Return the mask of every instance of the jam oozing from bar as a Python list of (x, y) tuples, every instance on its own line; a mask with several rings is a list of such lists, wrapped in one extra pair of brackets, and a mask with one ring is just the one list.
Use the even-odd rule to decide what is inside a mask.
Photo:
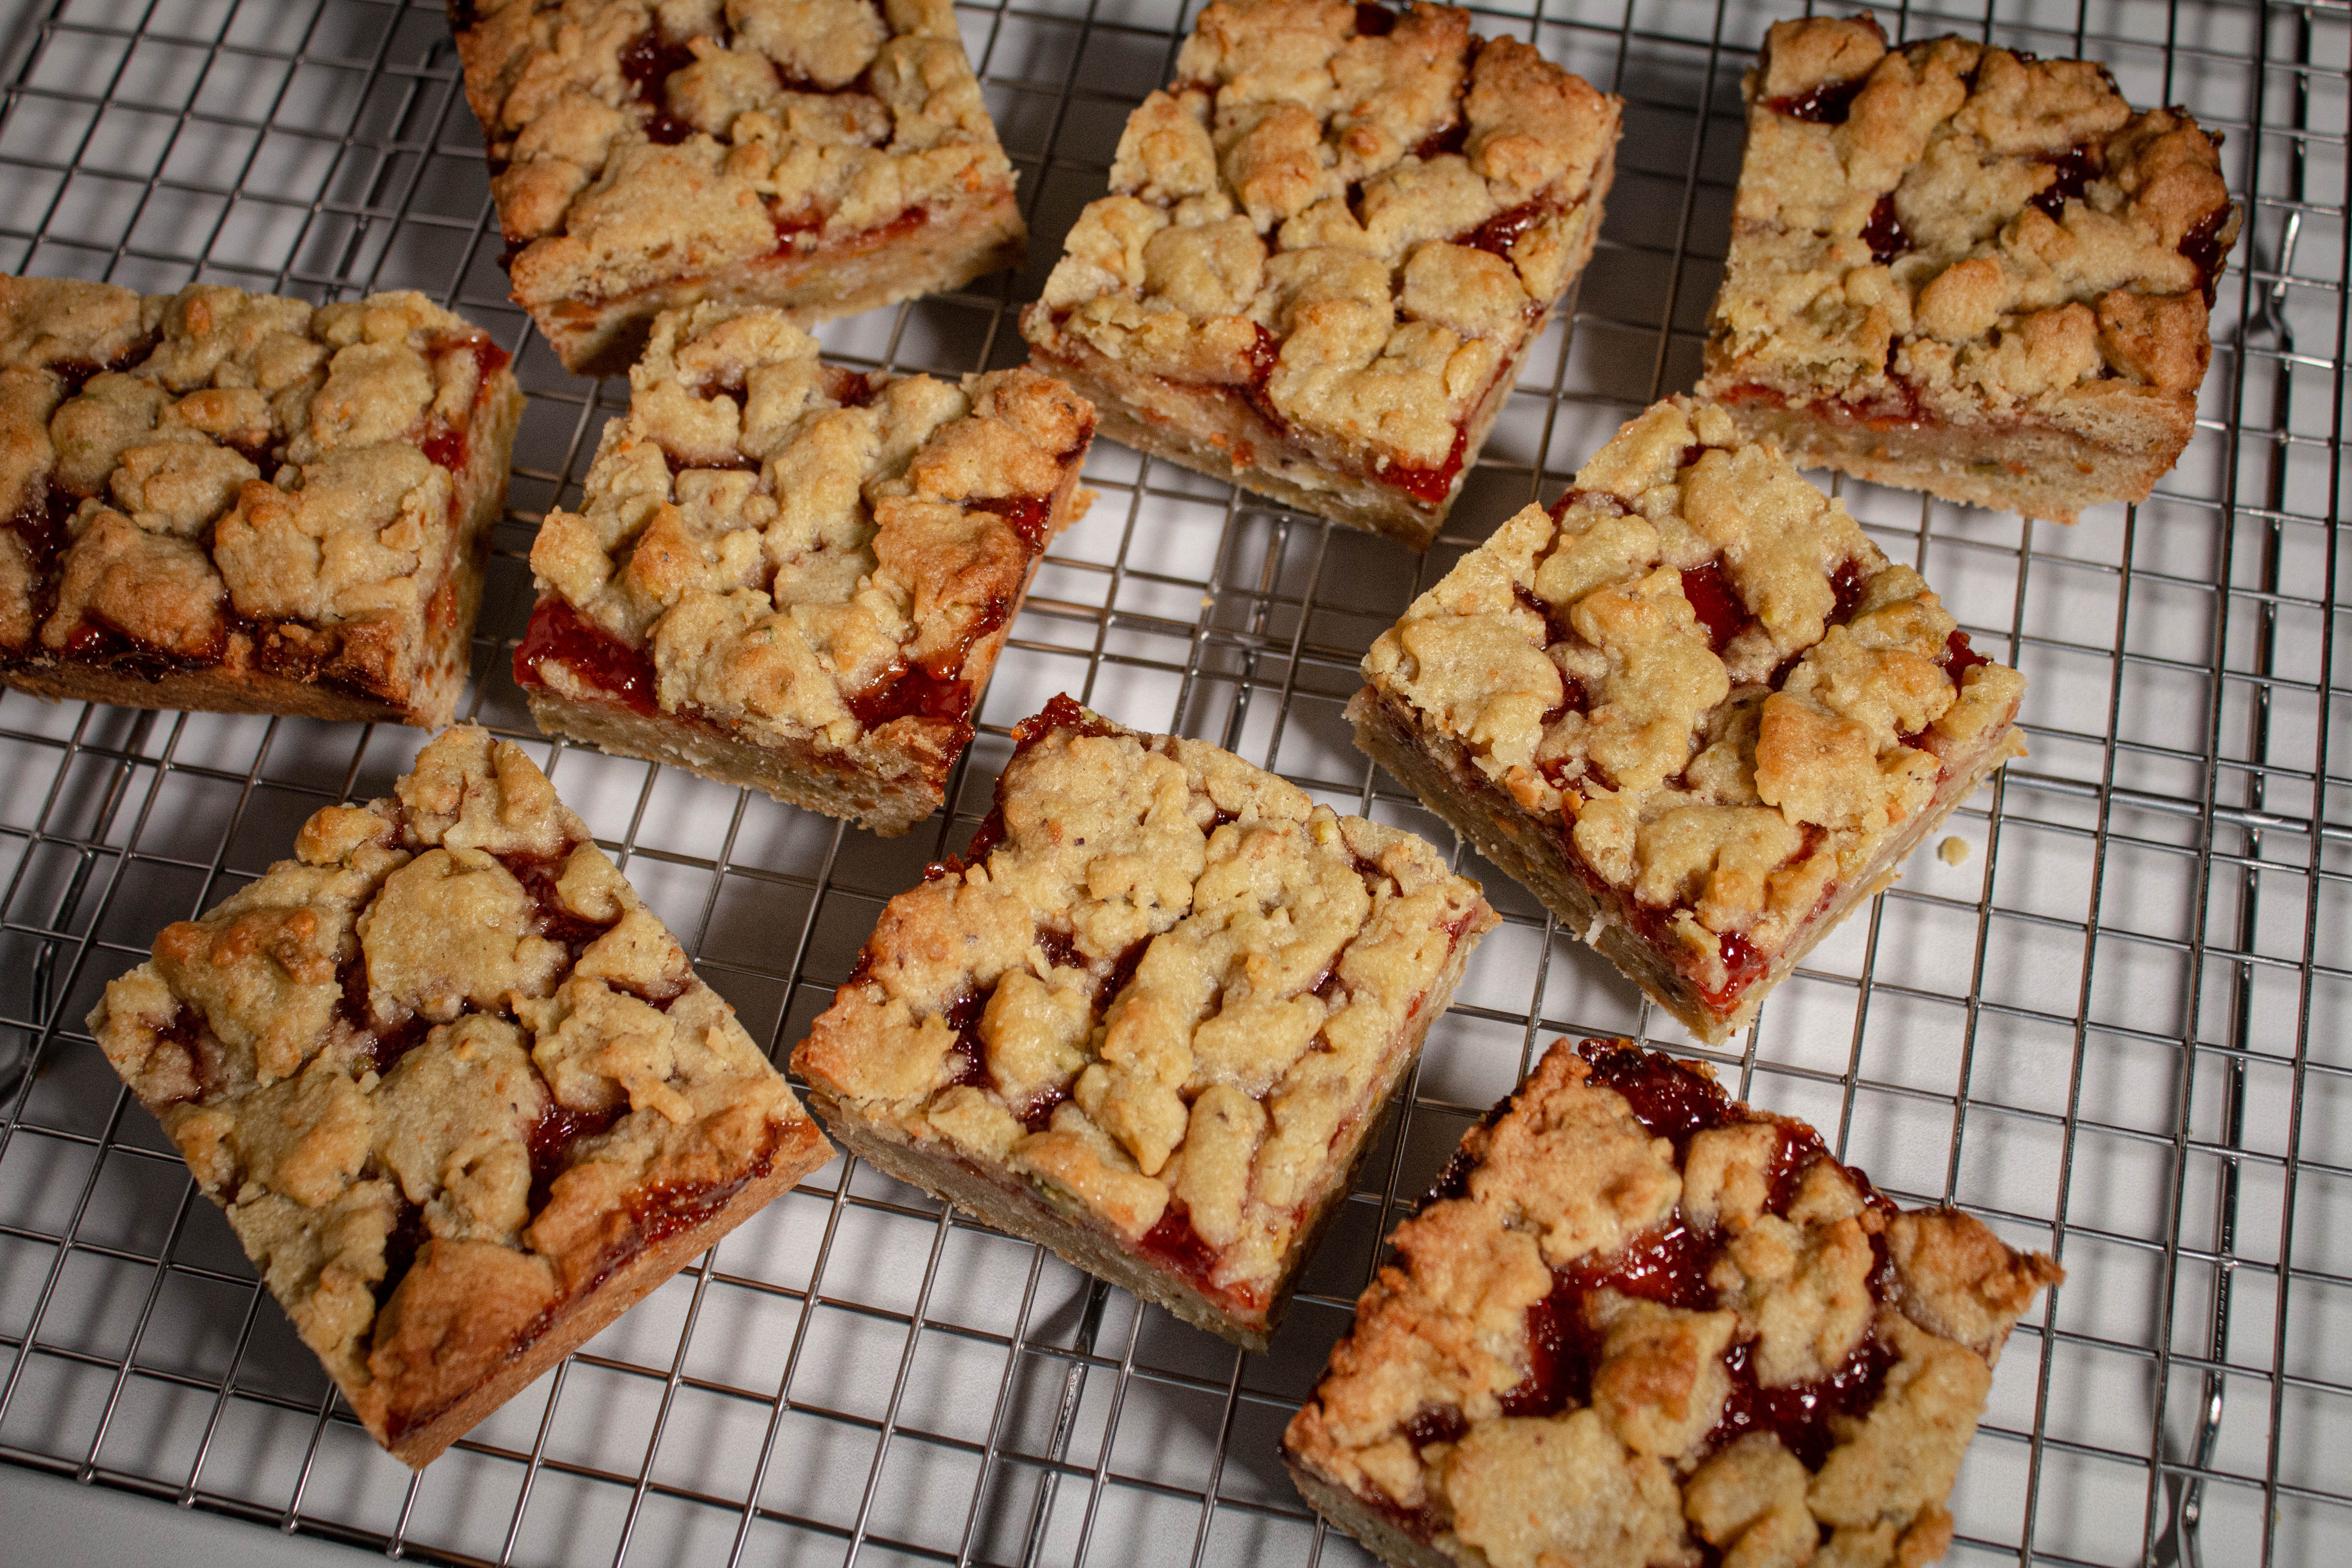
[(1803, 92), (1768, 100), (1765, 106), (1773, 111), (1809, 123), (1834, 125), (1845, 122), (1853, 102), (1869, 80), (1868, 73), (1838, 81), (1822, 83)]
[(1892, 192), (1879, 197), (1860, 237), (1869, 246), (1874, 263), (1884, 266), (1913, 248), (1912, 241), (1896, 215)]
[[(961, 724), (971, 710), (972, 689), (969, 681), (929, 664), (906, 665), (897, 664), (870, 688), (845, 697), (845, 707), (861, 726), (869, 730), (908, 717)], [(960, 658), (950, 668), (961, 668)]]
[(1474, 227), (1455, 236), (1451, 243), (1485, 251), (1507, 260), (1519, 241), (1556, 210), (1551, 203), (1538, 201), (1523, 204), (1497, 214)]
[(981, 1019), (993, 988), (989, 991), (971, 990), (957, 997), (940, 1016), (942, 1022), (955, 1032), (955, 1041), (949, 1050), (945, 1086), (981, 1085), (987, 1081), (985, 1057), (978, 1031)]
[(977, 499), (967, 503), (971, 509), (991, 512), (1002, 517), (1033, 551), (1043, 552), (1049, 541), (1054, 497), (1049, 495)]
[(2083, 199), (2089, 183), (2104, 174), (2104, 153), (2099, 144), (2086, 141), (2047, 161), (2055, 173), (2052, 183), (2028, 200), (2029, 204), (2054, 220), (2062, 219), (2065, 203)]
[(2221, 231), (2231, 216), (2231, 209), (2226, 205), (2202, 217), (2184, 235), (2178, 247), (2179, 252), (2198, 268), (2206, 302), (2210, 310), (2213, 304), (2227, 250), (2221, 240)]
[(656, 711), (655, 670), (650, 657), (587, 621), (566, 601), (552, 594), (539, 600), (513, 660), (514, 679), (527, 689), (547, 689), (543, 666), (556, 662), (607, 701), (644, 715)]
[(1379, 471), (1378, 477), (1425, 503), (1434, 505), (1443, 501), (1451, 490), (1465, 462), (1467, 426), (1456, 425), (1449, 453), (1442, 464), (1433, 468), (1396, 460)]
[(370, 1001), (364, 956), (355, 944), (352, 953), (339, 964), (338, 1016), (359, 1041), (354, 1068), (382, 1075), (390, 1071), (402, 1057), (426, 1038), (432, 1026), (429, 1019), (413, 1013), (395, 1019), (381, 1020), (374, 1016)]
[(1172, 1270), (1204, 1289), (1208, 1289), (1217, 1253), (1192, 1226), (1186, 1206), (1172, 1198), (1158, 1222), (1139, 1244), (1140, 1250), (1164, 1268)]
[(428, 363), (437, 367), (439, 361), (461, 350), (470, 350), (476, 357), (478, 383), (466, 427), (440, 426), (430, 429), (419, 445), (426, 458), (455, 474), (464, 472), (469, 453), (468, 440), (472, 416), (481, 410), (492, 389), (493, 378), (510, 363), (511, 356), (484, 333), (442, 338), (427, 345), (425, 352)]
[(629, 1108), (625, 1097), (617, 1097), (612, 1105), (603, 1110), (575, 1110), (564, 1107), (551, 1098), (526, 1136), (531, 1175), (529, 1201), (530, 1212), (536, 1215), (544, 1208), (555, 1180), (572, 1162), (576, 1145), (583, 1141), (607, 1133)]
[(656, 26), (644, 31), (622, 48), (619, 57), (620, 68), (644, 111), (643, 127), (649, 141), (669, 145), (682, 142), (694, 133), (694, 126), (672, 115), (667, 107), (666, 82), (672, 74), (694, 63), (693, 52), (686, 45), (664, 43)]
[(1729, 584), (1719, 562), (1710, 561), (1698, 567), (1683, 569), (1680, 574), (1682, 591), (1708, 636), (1711, 648), (1719, 656), (1750, 619), (1747, 609)]

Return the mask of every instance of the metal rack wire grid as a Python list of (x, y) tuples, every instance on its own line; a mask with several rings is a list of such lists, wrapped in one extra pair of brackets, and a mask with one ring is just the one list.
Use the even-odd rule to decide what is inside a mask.
[[(2063, 1260), (2070, 1277), (2011, 1342), (1955, 1499), (1958, 1562), (2340, 1563), (2352, 1559), (2352, 765), (2337, 736), (2347, 276), (2347, 10), (2340, 4), (1991, 0), (1976, 11), (1882, 10), (1900, 37), (1950, 31), (2107, 63), (2135, 102), (2183, 103), (2215, 130), (2250, 217), (2214, 318), (2215, 360), (2190, 453), (2148, 503), (2058, 528), (1849, 485), (1846, 499), (1891, 553), (1920, 566), (1974, 637), (2027, 671), (2032, 754), (1954, 820), (1967, 859), (1931, 856), (1822, 947), (1720, 1063), (1742, 1094), (1809, 1119), (1904, 1200), (1955, 1202)], [(1365, 1562), (1307, 1512), (1281, 1474), (1275, 1444), (1378, 1259), (1380, 1239), (1464, 1130), (1554, 1036), (1622, 1031), (1686, 1047), (1675, 1026), (1493, 869), (1463, 856), (1503, 909), (1270, 1354), (1247, 1357), (869, 1171), (838, 1161), (702, 1258), (416, 1477), (368, 1444), (152, 1121), (119, 1088), (80, 1023), (104, 981), (142, 957), (152, 933), (250, 880), (320, 804), (383, 793), (423, 737), (386, 729), (44, 704), (0, 700), (0, 1455), (15, 1462), (420, 1559), (506, 1563)], [(568, 378), (508, 302), (482, 159), (441, 13), (399, 0), (51, 0), (18, 16), (0, 105), (0, 268), (171, 289), (196, 278), (326, 300), (411, 286), (453, 304), (514, 347), (530, 400), (475, 649), (471, 715), (527, 744), (779, 1060), (844, 976), (881, 901), (971, 831), (1017, 719), (1065, 689), (1130, 723), (1217, 740), (1334, 804), (1453, 839), (1349, 745), (1339, 710), (1368, 642), (1464, 548), (1528, 499), (1549, 500), (1621, 419), (1694, 378), (1741, 149), (1738, 77), (1780, 7), (1749, 0), (1528, 0), (1479, 15), (1628, 99), (1628, 128), (1600, 249), (1574, 302), (1532, 356), (1440, 546), (1424, 560), (1102, 444), (1089, 465), (1101, 500), (1050, 556), (997, 676), (948, 815), (892, 843), (684, 774), (544, 743), (505, 670), (528, 608), (530, 531), (576, 485), (624, 387)], [(1034, 238), (1025, 272), (825, 329), (828, 352), (853, 363), (954, 374), (1018, 360), (1013, 321), (1104, 174), (1123, 115), (1167, 74), (1187, 18), (1171, 0), (1000, 0), (958, 12), (1022, 185)]]

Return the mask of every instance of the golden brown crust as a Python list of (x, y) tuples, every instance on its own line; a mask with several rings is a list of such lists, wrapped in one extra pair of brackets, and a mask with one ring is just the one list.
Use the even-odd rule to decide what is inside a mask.
[(120, 1076), (160, 1120), (370, 1434), (405, 1461), (421, 1467), (475, 1421), (829, 1153), (822, 1136), (735, 1019), (519, 748), (461, 727), (428, 744), (392, 800), (320, 812), (301, 829), (296, 856), (199, 920), (165, 928), (149, 962), (110, 984), (89, 1026)]
[(0, 488), (11, 497), (0, 550), (0, 679), (37, 695), (165, 706), (446, 724), (463, 682), (488, 531), (500, 513), (521, 397), (503, 353), (482, 333), (411, 292), (324, 307), (204, 284), (148, 299), (112, 286), (0, 278)]
[[(2143, 498), (2185, 446), (2210, 349), (2206, 308), (2242, 215), (2228, 199), (2214, 139), (2174, 110), (2132, 110), (2101, 67), (2079, 60), (2036, 60), (1950, 37), (1890, 48), (1869, 17), (1776, 23), (1748, 84), (1749, 142), (1701, 390), (1804, 458), (1960, 500), (2069, 520), (2083, 504)], [(2053, 448), (2021, 451), (2021, 437)]]
[(515, 291), (572, 371), (605, 374), (625, 368), (656, 312), (709, 299), (777, 306), (816, 320), (947, 287), (1018, 259), (1024, 227), (1013, 200), (1013, 181), (945, 0), (744, 0), (681, 5), (640, 0), (509, 0), (480, 5), (457, 37), (469, 102), (484, 130)]
[(1842, 507), (1805, 481), (1775, 449), (1745, 441), (1720, 409), (1675, 397), (1641, 415), (1590, 460), (1553, 512), (1527, 508), (1414, 604), (1367, 654), (1357, 725), (1401, 728), (1436, 765), (1406, 781), (1444, 815), (1520, 818), (1537, 850), (1504, 861), (1517, 875), (1532, 861), (1564, 860), (1589, 899), (1531, 886), (1591, 941), (1598, 910), (1653, 956), (1635, 977), (1680, 994), (1677, 1015), (1717, 1039), (1786, 971), (1781, 960), (1817, 938), (1843, 893), (1885, 872), (1885, 853), (1953, 804), (1944, 786), (2007, 755), (2023, 678), (1975, 654), (1924, 580), (1880, 553)]
[[(1524, 1087), (1469, 1135), (1422, 1211), (1393, 1233), (1394, 1257), (1367, 1289), (1316, 1391), (1286, 1432), (1285, 1458), (1311, 1504), (1400, 1567), (1529, 1568), (1561, 1561), (1630, 1568), (1689, 1568), (1705, 1545), (1740, 1568), (1796, 1568), (1825, 1550), (1842, 1563), (1927, 1563), (1949, 1544), (1948, 1498), (1990, 1384), (1990, 1363), (2013, 1324), (2063, 1272), (2045, 1256), (2012, 1252), (1977, 1220), (1951, 1210), (1901, 1211), (1831, 1158), (1810, 1127), (1759, 1114), (1722, 1095), (1706, 1069), (1612, 1042), (1555, 1043)], [(1977, 1302), (1972, 1343), (1947, 1337), (1918, 1301)], [(1873, 1237), (1908, 1236), (1882, 1266)]]
[[(1003, 1215), (1048, 1205), (1090, 1241), (1040, 1235), (1088, 1268), (1095, 1253), (1118, 1253), (1144, 1275), (1173, 1276), (1158, 1299), (1213, 1306), (1218, 1332), (1262, 1345), (1304, 1249), (1475, 940), (1496, 919), (1476, 890), (1419, 839), (1314, 805), (1296, 788), (1212, 745), (1119, 731), (1061, 698), (1017, 731), (1021, 746), (999, 783), (998, 809), (964, 863), (943, 866), (887, 906), (856, 972), (793, 1057), (837, 1123), (908, 1150), (906, 1163), (960, 1167), (1004, 1193)], [(958, 1202), (968, 1200), (943, 1174), (925, 1183)]]
[(1108, 196), (1085, 209), (1024, 329), (1041, 363), (1084, 375), (1162, 436), (1152, 450), (1316, 511), (1427, 547), (1521, 357), (1590, 254), (1612, 170), (1622, 105), (1515, 40), (1474, 38), (1467, 12), (1419, 1), (1402, 15), (1323, 0), (1220, 0), (1205, 8), (1178, 62), (1178, 80), (1134, 111), (1119, 143)]
[(707, 305), (662, 316), (633, 378), (630, 413), (607, 426), (578, 511), (556, 510), (543, 523), (531, 553), (541, 597), (515, 669), (542, 724), (611, 750), (669, 761), (894, 835), (936, 809), (1028, 581), (1051, 538), (1091, 500), (1076, 486), (1095, 426), (1092, 406), (1060, 383), (1024, 368), (967, 377), (960, 387), (928, 376), (871, 377), (822, 364), (814, 341), (779, 311)]

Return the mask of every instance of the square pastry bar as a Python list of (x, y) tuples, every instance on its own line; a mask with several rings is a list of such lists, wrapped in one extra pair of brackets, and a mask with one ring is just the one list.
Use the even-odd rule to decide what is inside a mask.
[(2024, 679), (1977, 653), (1917, 573), (1886, 560), (1839, 503), (1811, 486), (1775, 447), (1745, 440), (1722, 409), (1675, 397), (1633, 420), (1588, 463), (1549, 513), (1533, 505), (1507, 521), (1379, 637), (1361, 665), (1367, 683), (1348, 708), (1359, 744), (1703, 1039), (1717, 1044), (1751, 1019), (1763, 996), (1852, 909), (1891, 881), (1897, 863), (1997, 766), (2024, 750), (2013, 725)]
[(429, 743), (390, 799), (318, 812), (297, 837), (296, 854), (201, 918), (164, 928), (148, 963), (110, 983), (89, 1025), (121, 1078), (159, 1120), (371, 1436), (417, 1468), (831, 1154), (819, 1131), (735, 1017), (519, 747), (460, 727)]
[(37, 696), (117, 704), (446, 725), (466, 679), (488, 531), (501, 513), (521, 395), (503, 353), (484, 332), (413, 292), (322, 306), (207, 284), (157, 297), (100, 282), (0, 277), (0, 680)]
[(895, 836), (935, 810), (1034, 567), (1050, 539), (1092, 499), (1076, 484), (1095, 424), (1092, 407), (1060, 383), (1024, 368), (944, 381), (856, 373), (819, 363), (815, 342), (774, 310), (708, 304), (663, 315), (632, 378), (630, 412), (606, 426), (578, 510), (550, 513), (530, 554), (540, 597), (513, 667), (541, 728), (619, 753), (667, 763)]
[(1592, 251), (1621, 126), (1622, 104), (1513, 39), (1474, 37), (1466, 11), (1419, 2), (1403, 13), (1338, 0), (1213, 0), (1181, 49), (1175, 84), (1149, 97), (1128, 121), (1110, 174), (1111, 195), (1086, 208), (1023, 329), (1040, 364), (1066, 376), (1102, 408), (1109, 433), (1119, 441), (1312, 512), (1425, 549), (1435, 534), (1531, 346)]
[(816, 321), (950, 288), (1020, 262), (1024, 228), (1014, 202), (1014, 183), (946, 0), (457, 0), (450, 3), (467, 99), (484, 131), (513, 292), (572, 372), (604, 375), (628, 368), (659, 311), (707, 300), (785, 308)]
[(2062, 1271), (2046, 1255), (2014, 1252), (1979, 1220), (1951, 1209), (1902, 1210), (1829, 1154), (1813, 1129), (1729, 1100), (1706, 1068), (1612, 1041), (1558, 1042), (1526, 1085), (1469, 1133), (1422, 1210), (1392, 1235), (1393, 1256), (1359, 1300), (1354, 1323), (1283, 1440), (1288, 1468), (1309, 1503), (1397, 1568), (1537, 1568), (1540, 1565), (1922, 1568), (1951, 1545), (1949, 1496), (2010, 1330)]
[(1748, 132), (1725, 279), (1715, 305), (1700, 395), (1724, 402), (1750, 434), (1777, 439), (1797, 460), (1962, 501), (2070, 522), (2084, 505), (2145, 500), (2187, 446), (2210, 353), (2209, 306), (2242, 219), (2220, 175), (2218, 141), (2179, 110), (2133, 110), (2102, 66), (2081, 60), (2041, 60), (1950, 36), (1891, 48), (1868, 14), (1776, 23), (1746, 83)]
[(1016, 752), (997, 784), (996, 806), (961, 860), (931, 868), (921, 885), (891, 900), (855, 969), (792, 1058), (831, 1128), (869, 1162), (1233, 1342), (1263, 1351), (1319, 1227), (1344, 1195), (1377, 1122), (1495, 913), (1431, 847), (1411, 836), (1315, 805), (1295, 786), (1203, 742), (1129, 732), (1060, 697), (1015, 730)]

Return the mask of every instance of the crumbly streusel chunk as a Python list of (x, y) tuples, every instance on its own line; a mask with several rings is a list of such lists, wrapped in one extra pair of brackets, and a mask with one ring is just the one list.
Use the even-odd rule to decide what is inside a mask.
[[(2226, 194), (2215, 140), (2177, 110), (2133, 110), (2101, 66), (2082, 60), (2037, 60), (1950, 36), (1892, 48), (1868, 15), (1777, 23), (1748, 82), (1749, 141), (1701, 393), (1727, 401), (1743, 419), (1818, 402), (1843, 426), (1927, 423), (2010, 433), (2036, 426), (2066, 429), (2092, 446), (2130, 446), (2139, 421), (2179, 437), (2142, 462), (2149, 483), (2178, 458), (2210, 356), (2207, 307), (2242, 216)], [(1979, 490), (2021, 482), (1987, 444)], [(1874, 473), (1970, 500), (1947, 482)], [(1816, 456), (1860, 473), (1825, 444)]]
[(965, 856), (890, 901), (854, 974), (793, 1057), (836, 1120), (875, 1126), (1036, 1189), (1263, 1323), (1297, 1261), (1293, 1245), (1352, 1162), (1415, 1017), (1443, 1005), (1440, 980), (1494, 919), (1475, 888), (1413, 837), (1315, 805), (1295, 786), (1207, 743), (1120, 731), (1060, 698), (1017, 731), (1019, 749), (998, 783), (996, 811)]
[[(1419, 1215), (1394, 1233), (1395, 1255), (1358, 1302), (1356, 1322), (1285, 1436), (1286, 1456), (1318, 1508), (1370, 1542), (1385, 1528), (1457, 1562), (1516, 1568), (1565, 1561), (1661, 1568), (1696, 1563), (1701, 1543), (1742, 1568), (1802, 1564), (1827, 1552), (1842, 1563), (1917, 1563), (1937, 1557), (1949, 1543), (1948, 1497), (2010, 1329), (2063, 1273), (2047, 1256), (2011, 1251), (1978, 1220), (1950, 1209), (1902, 1211), (1829, 1155), (1811, 1128), (1730, 1101), (1706, 1069), (1616, 1042), (1559, 1040), (1521, 1089), (1469, 1135)], [(1574, 1184), (1575, 1170), (1608, 1163), (1629, 1129), (1680, 1195), (1626, 1235), (1559, 1237), (1507, 1195)], [(1762, 1251), (1860, 1257), (1849, 1296), (1827, 1310), (1811, 1275), (1748, 1273)], [(1981, 1302), (1971, 1341), (1955, 1340), (1920, 1300)], [(1791, 1361), (1775, 1344), (1801, 1328), (1808, 1351)], [(1871, 1260), (1898, 1233), (1912, 1242)]]
[(1723, 1012), (1805, 930), (1835, 890), (1874, 866), (1894, 837), (1916, 826), (1950, 776), (2005, 738), (2024, 685), (2017, 672), (1980, 658), (1918, 574), (1887, 560), (1838, 503), (1814, 488), (1774, 448), (1745, 440), (1722, 409), (1675, 397), (1643, 413), (1591, 459), (1553, 510), (1525, 509), (1414, 604), (1364, 658), (1365, 704), (1384, 703), (1451, 760), (1461, 788), (1529, 823), (1596, 894), (1614, 900)]
[(1012, 205), (1013, 179), (946, 0), (741, 0), (682, 5), (654, 0), (480, 0), (457, 33), (469, 101), (485, 132), (515, 289), (573, 369), (619, 370), (634, 345), (582, 328), (601, 308), (644, 294), (636, 336), (657, 310), (694, 302), (707, 286), (824, 317), (881, 301), (836, 266), (821, 272), (809, 263), (853, 261), (897, 245), (913, 266), (889, 296), (954, 285), (1017, 252), (1022, 225)]
[[(961, 387), (929, 376), (873, 377), (822, 364), (814, 341), (775, 310), (708, 304), (663, 315), (632, 376), (630, 412), (605, 427), (579, 510), (551, 512), (531, 551), (541, 597), (515, 671), (549, 721), (548, 699), (614, 708), (772, 752), (799, 766), (845, 765), (907, 775), (929, 795), (909, 817), (895, 806), (879, 824), (900, 831), (937, 805), (945, 768), (971, 737), (971, 717), (1030, 573), (1050, 538), (1085, 502), (1074, 485), (1094, 428), (1092, 407), (1059, 383), (1024, 369), (967, 377)], [(764, 777), (736, 778), (798, 798)]]
[(411, 291), (324, 306), (205, 284), (154, 297), (104, 283), (0, 277), (0, 673), (40, 694), (445, 723), (455, 702), (479, 576), (475, 542), (502, 504), (512, 428), (520, 400), (503, 352), (477, 329)]
[[(159, 1119), (371, 1434), (410, 1463), (422, 1465), (491, 1406), (448, 1428), (444, 1416), (536, 1350), (543, 1365), (618, 1310), (596, 1300), (635, 1258), (692, 1230), (703, 1247), (829, 1152), (779, 1075), (523, 752), (463, 727), (429, 743), (391, 799), (318, 812), (286, 860), (202, 918), (165, 927), (148, 963), (111, 983), (89, 1025), (121, 1079)], [(624, 1286), (634, 1301), (677, 1264)]]
[[(1148, 389), (1156, 382), (1221, 393), (1256, 411), (1261, 445), (1295, 440), (1326, 464), (1396, 488), (1440, 515), (1476, 444), (1464, 438), (1590, 252), (1619, 130), (1619, 103), (1512, 38), (1475, 38), (1466, 11), (1420, 2), (1402, 14), (1337, 0), (1218, 0), (1204, 9), (1178, 61), (1176, 83), (1145, 100), (1122, 133), (1108, 195), (1083, 212), (1023, 330), (1045, 362), (1133, 385), (1138, 406), (1161, 416)], [(1227, 449), (1234, 477), (1248, 484), (1253, 456)]]

